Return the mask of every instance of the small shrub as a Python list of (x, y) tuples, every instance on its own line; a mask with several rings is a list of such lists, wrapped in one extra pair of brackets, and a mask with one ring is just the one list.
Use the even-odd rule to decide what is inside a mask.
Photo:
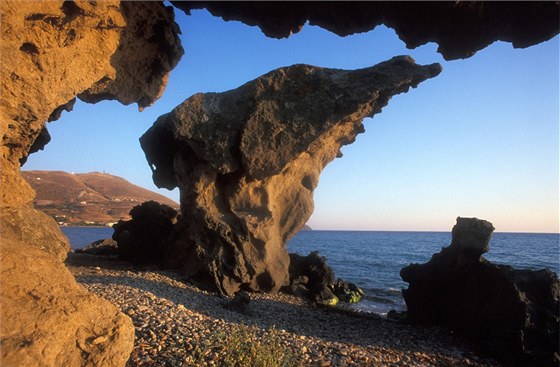
[(197, 366), (201, 365), (203, 361), (208, 361), (213, 360), (215, 366), (234, 367), (292, 367), (299, 366), (298, 359), (288, 347), (282, 344), (279, 332), (273, 328), (263, 331), (258, 328), (253, 326), (240, 325), (235, 326), (233, 330), (216, 332), (212, 334), (207, 342), (203, 344), (203, 348), (198, 347), (194, 349), (192, 354), (187, 363), (192, 366)]

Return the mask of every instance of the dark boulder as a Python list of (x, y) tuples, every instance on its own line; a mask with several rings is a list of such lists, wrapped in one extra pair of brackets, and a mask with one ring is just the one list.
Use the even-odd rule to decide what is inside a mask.
[(309, 299), (319, 304), (334, 305), (338, 303), (338, 299), (332, 291), (334, 284), (334, 271), (327, 265), (325, 257), (319, 255), (318, 251), (312, 251), (309, 255), (305, 256), (293, 253), (289, 253), (290, 259), (289, 271), (290, 279), (290, 285), (284, 288), (285, 291), (294, 295)]
[(86, 246), (82, 248), (75, 250), (75, 253), (80, 253), (99, 256), (118, 256), (118, 245), (116, 241), (111, 238), (106, 239), (101, 239), (97, 240)]
[(364, 294), (363, 290), (359, 288), (356, 284), (350, 282), (346, 282), (339, 277), (333, 287), (333, 292), (336, 297), (342, 302), (347, 303), (355, 303), (359, 302)]
[(149, 201), (134, 207), (130, 212), (132, 219), (128, 221), (120, 221), (112, 227), (115, 231), (112, 237), (118, 244), (118, 253), (119, 259), (131, 262), (137, 264), (160, 264), (163, 258), (165, 247), (165, 242), (170, 235), (177, 216), (177, 211), (166, 205), (158, 203), (154, 201)]
[(548, 269), (536, 271), (515, 269), (509, 266), (495, 265), (480, 256), (489, 250), (489, 242), (494, 228), (490, 222), (473, 218), (458, 218), (452, 232), (452, 242), (425, 264), (412, 264), (400, 270), (402, 279), (410, 284), (403, 294), (408, 310), (408, 322), (443, 325), (476, 342), (482, 350), (510, 365), (537, 366), (554, 366), (558, 365), (559, 331), (559, 299), (560, 285), (557, 275)]

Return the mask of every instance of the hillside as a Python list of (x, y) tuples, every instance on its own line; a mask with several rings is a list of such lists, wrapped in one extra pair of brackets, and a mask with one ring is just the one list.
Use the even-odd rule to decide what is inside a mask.
[(129, 219), (128, 213), (133, 207), (146, 201), (153, 200), (172, 207), (178, 210), (179, 204), (164, 196), (132, 184), (120, 177), (98, 172), (74, 174), (60, 171), (22, 171), (22, 175), (30, 184), (36, 192), (35, 207), (54, 217), (62, 225), (105, 225), (116, 222), (120, 219)]

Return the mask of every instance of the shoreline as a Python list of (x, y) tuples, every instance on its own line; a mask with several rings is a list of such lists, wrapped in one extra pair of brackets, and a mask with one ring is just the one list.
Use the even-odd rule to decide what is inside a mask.
[(59, 225), (60, 228), (107, 228), (112, 229), (112, 226), (94, 225), (88, 226), (90, 225)]
[[(449, 230), (393, 230), (371, 229), (303, 229), (299, 232), (360, 232), (403, 233), (450, 233)], [(560, 236), (560, 231), (559, 233), (553, 232), (538, 232), (516, 231), (495, 231), (494, 234), (508, 234), (531, 235), (555, 235)], [(61, 228), (112, 228), (112, 226), (96, 225), (63, 225), (57, 224)]]
[[(222, 335), (233, 335), (237, 329), (248, 329), (251, 324), (259, 337), (274, 335), (280, 346), (297, 359), (297, 366), (406, 366), (410, 365), (429, 366), (499, 366), (494, 360), (480, 356), (467, 344), (449, 332), (440, 328), (408, 325), (373, 314), (335, 310), (315, 307), (298, 298), (284, 294), (251, 294), (251, 300), (246, 307), (238, 308), (229, 298), (200, 290), (184, 282), (178, 274), (153, 268), (141, 268), (110, 258), (71, 253), (65, 263), (78, 282), (91, 292), (107, 299), (132, 319), (136, 331), (134, 348), (126, 367), (151, 365), (180, 366), (200, 365), (205, 366), (217, 366), (223, 351), (214, 338), (218, 331)], [(193, 358), (197, 355), (201, 358), (194, 365)]]

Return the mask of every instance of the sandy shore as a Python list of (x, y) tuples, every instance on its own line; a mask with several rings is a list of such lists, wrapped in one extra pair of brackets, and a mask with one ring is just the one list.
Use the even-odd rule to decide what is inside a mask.
[(171, 272), (152, 269), (142, 269), (111, 259), (82, 254), (69, 254), (66, 264), (79, 282), (92, 292), (111, 301), (133, 320), (136, 331), (135, 347), (127, 366), (191, 366), (195, 355), (200, 359), (195, 365), (218, 366), (220, 347), (212, 337), (217, 334), (230, 335), (242, 325), (255, 325), (257, 337), (268, 334), (272, 326), (281, 346), (288, 348), (301, 366), (497, 366), (496, 362), (477, 355), (468, 345), (454, 337), (452, 333), (436, 328), (427, 328), (407, 325), (373, 315), (351, 313), (313, 307), (297, 298), (286, 295), (251, 295), (251, 301), (243, 310), (232, 307), (230, 299), (199, 290), (181, 280), (180, 276)]

